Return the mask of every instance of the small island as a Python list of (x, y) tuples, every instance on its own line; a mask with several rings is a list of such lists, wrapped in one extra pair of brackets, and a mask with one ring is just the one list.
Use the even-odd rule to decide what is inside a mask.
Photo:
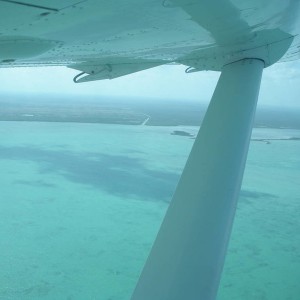
[(188, 137), (194, 137), (194, 135), (190, 133), (184, 131), (176, 130), (172, 132), (171, 135), (185, 136)]

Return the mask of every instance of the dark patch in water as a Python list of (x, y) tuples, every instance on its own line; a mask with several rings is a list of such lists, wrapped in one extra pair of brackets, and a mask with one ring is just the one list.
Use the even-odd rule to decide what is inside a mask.
[(22, 180), (15, 180), (14, 183), (15, 184), (27, 185), (36, 187), (49, 188), (55, 187), (57, 185), (47, 183), (41, 180), (36, 181)]
[[(121, 155), (116, 155), (93, 153), (77, 153), (69, 151), (62, 151), (42, 149), (33, 147), (0, 147), (0, 158), (3, 159), (30, 161), (37, 163), (40, 169), (40, 174), (53, 173), (57, 173), (70, 181), (101, 189), (113, 194), (126, 197), (131, 195), (135, 195), (144, 198), (151, 198), (155, 200), (170, 201), (172, 195), (174, 191), (179, 178), (179, 174), (173, 172), (148, 169), (140, 158), (133, 158)], [(24, 180), (20, 180), (16, 183), (23, 184), (32, 184), (32, 182)], [(34, 184), (42, 184), (43, 180), (33, 183)]]
[(251, 199), (262, 199), (266, 200), (267, 199), (271, 199), (278, 198), (276, 195), (268, 193), (262, 192), (253, 191), (245, 190), (241, 190), (240, 195), (240, 200), (241, 198), (242, 202), (246, 202), (250, 203), (252, 202), (248, 200)]

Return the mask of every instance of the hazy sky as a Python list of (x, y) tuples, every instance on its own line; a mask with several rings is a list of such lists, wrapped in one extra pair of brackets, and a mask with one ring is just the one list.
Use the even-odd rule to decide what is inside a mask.
[[(189, 74), (185, 74), (185, 66), (181, 66), (169, 65), (147, 70), (116, 79), (76, 84), (72, 81), (73, 77), (80, 72), (63, 67), (24, 68), (0, 69), (0, 75), (1, 79), (0, 90), (0, 94), (14, 94), (16, 93), (25, 94), (29, 93), (71, 95), (92, 95), (122, 97), (152, 98), (161, 99), (165, 101), (177, 99), (200, 101), (209, 101), (218, 79), (220, 73), (216, 72), (201, 72)], [(279, 63), (265, 69), (262, 82), (259, 101), (260, 105), (293, 106), (300, 106), (300, 62), (291, 62), (289, 63)]]

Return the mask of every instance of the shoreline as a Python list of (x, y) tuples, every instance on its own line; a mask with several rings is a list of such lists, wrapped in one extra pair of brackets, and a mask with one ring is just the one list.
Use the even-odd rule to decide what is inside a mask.
[[(81, 124), (92, 124), (115, 125), (136, 126), (159, 127), (195, 127), (199, 128), (200, 126), (201, 125), (193, 124), (179, 124), (173, 123), (175, 124), (169, 123), (171, 124), (160, 123), (158, 122), (154, 124), (147, 124), (151, 118), (149, 115), (142, 123), (140, 122), (128, 122), (130, 121), (125, 122), (119, 121), (121, 122), (107, 122), (91, 121), (69, 120), (38, 120), (10, 119), (1, 119), (0, 117), (0, 122), (13, 122), (40, 123), (67, 123), (76, 124), (74, 123)], [(300, 130), (300, 128), (298, 127), (275, 126), (265, 126), (255, 125), (254, 124), (253, 129), (266, 129), (289, 130)]]

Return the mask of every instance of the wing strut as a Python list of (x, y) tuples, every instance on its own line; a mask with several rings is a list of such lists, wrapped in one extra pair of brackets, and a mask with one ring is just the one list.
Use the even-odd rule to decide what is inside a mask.
[(258, 59), (244, 59), (225, 66), (224, 67), (202, 125), (199, 132), (162, 225), (131, 299), (136, 300), (212, 300), (216, 297), (239, 194), (245, 165), (257, 102), (264, 62)]

